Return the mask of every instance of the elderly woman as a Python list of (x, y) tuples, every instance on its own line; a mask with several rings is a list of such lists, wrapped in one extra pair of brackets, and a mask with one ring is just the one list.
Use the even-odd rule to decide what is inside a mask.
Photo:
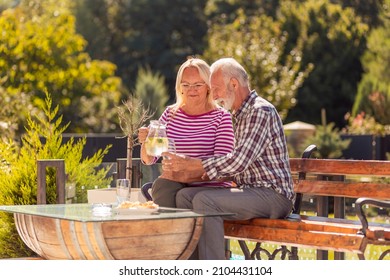
[[(169, 139), (173, 139), (175, 143), (176, 153), (203, 159), (214, 156), (225, 155), (233, 150), (234, 142), (234, 136), (231, 115), (228, 111), (216, 105), (210, 92), (210, 67), (205, 61), (197, 58), (190, 58), (182, 64), (178, 71), (176, 81), (176, 103), (166, 108), (159, 120), (166, 124), (167, 135)], [(197, 182), (186, 184), (173, 181), (161, 178), (157, 178), (154, 182), (152, 188), (152, 196), (155, 203), (161, 206), (168, 207), (176, 207), (176, 193), (181, 189), (188, 186), (217, 187), (230, 187), (232, 182)], [(155, 163), (157, 159), (155, 157), (147, 155), (144, 143), (148, 133), (148, 128), (144, 127), (140, 129), (138, 134), (139, 140), (142, 144), (141, 151), (141, 158), (144, 164), (151, 164)]]

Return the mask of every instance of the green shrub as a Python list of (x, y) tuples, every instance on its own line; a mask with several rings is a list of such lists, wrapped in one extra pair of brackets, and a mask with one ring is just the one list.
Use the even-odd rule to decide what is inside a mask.
[[(82, 150), (86, 143), (85, 138), (76, 142), (72, 139), (62, 145), (62, 134), (68, 125), (61, 126), (62, 116), (57, 116), (58, 106), (52, 110), (52, 98), (47, 94), (42, 110), (43, 115), (28, 116), (26, 132), (22, 137), (20, 146), (11, 140), (5, 141), (0, 141), (0, 205), (20, 205), (37, 204), (37, 159), (65, 159), (65, 170), (68, 176), (68, 180), (76, 185), (77, 202), (86, 202), (86, 190), (95, 186), (107, 186), (112, 180), (106, 176), (110, 167), (98, 168), (102, 161), (103, 157), (108, 151), (111, 146), (107, 146), (104, 150), (100, 150), (90, 158), (82, 159)], [(30, 256), (34, 254), (20, 239), (14, 224), (13, 216), (8, 213), (0, 212), (0, 258)], [(56, 203), (56, 196), (55, 173), (53, 169), (48, 169), (46, 176), (47, 200), (48, 205)]]
[(315, 144), (317, 147), (317, 151), (314, 152), (314, 157), (321, 158), (341, 158), (343, 150), (347, 149), (351, 141), (351, 139), (342, 140), (340, 134), (339, 130), (336, 128), (334, 123), (328, 123), (330, 124), (317, 125), (315, 135), (306, 139), (303, 144), (301, 148), (303, 151), (309, 144)]

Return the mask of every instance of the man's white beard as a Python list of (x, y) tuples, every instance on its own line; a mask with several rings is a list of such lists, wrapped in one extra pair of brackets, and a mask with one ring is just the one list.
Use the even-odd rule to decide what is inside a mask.
[(235, 96), (234, 92), (228, 89), (228, 93), (226, 98), (220, 98), (216, 100), (218, 104), (224, 108), (225, 109), (229, 111), (232, 109), (234, 101), (235, 101)]

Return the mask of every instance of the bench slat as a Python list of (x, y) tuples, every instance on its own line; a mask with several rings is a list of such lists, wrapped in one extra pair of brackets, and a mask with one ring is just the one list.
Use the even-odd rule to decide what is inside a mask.
[(383, 229), (375, 228), (368, 228), (366, 232), (366, 236), (371, 242), (369, 243), (376, 244), (384, 244), (388, 245), (390, 242), (390, 228), (381, 228)]
[(284, 219), (279, 219), (257, 218), (249, 220), (231, 221), (224, 221), (229, 224), (241, 226), (242, 225), (251, 225), (259, 227), (301, 230), (305, 230), (320, 231), (329, 232), (341, 230), (342, 233), (351, 234), (355, 234), (361, 228), (361, 224), (357, 221), (343, 219), (322, 217), (316, 216), (309, 216), (303, 215), (291, 214), (288, 218)]
[(290, 158), (290, 165), (292, 172), (299, 172), (316, 173), (323, 174), (346, 175), (359, 175), (382, 176), (390, 176), (390, 161), (368, 160), (352, 160), (330, 159), (312, 159)]
[[(288, 219), (265, 219), (259, 218), (243, 221), (224, 221), (225, 233), (225, 237), (242, 240), (268, 242), (283, 245), (312, 247), (317, 249), (343, 251), (348, 252), (363, 253), (367, 242), (363, 242), (364, 236), (360, 234), (357, 234), (361, 227), (360, 221), (342, 219), (300, 215), (292, 214)], [(383, 244), (388, 245), (390, 241), (390, 225), (371, 223), (366, 233), (366, 238), (370, 240), (369, 244)]]
[[(356, 234), (356, 230), (351, 229), (350, 225), (342, 226), (343, 224), (335, 225), (333, 231), (309, 230), (304, 221), (290, 221), (289, 224), (296, 224), (290, 228), (278, 228), (248, 224), (244, 224), (238, 225), (233, 223), (225, 222), (225, 237), (242, 240), (269, 242), (284, 245), (309, 247), (318, 249), (360, 253), (364, 252), (365, 247), (364, 236)], [(329, 229), (328, 225), (323, 225), (323, 229)], [(319, 229), (319, 224), (313, 227)]]
[(327, 196), (347, 197), (356, 198), (363, 197), (367, 197), (381, 199), (390, 199), (390, 184), (386, 183), (374, 183), (360, 182), (338, 181), (305, 180), (294, 179), (294, 189), (297, 193), (301, 193), (305, 194)]

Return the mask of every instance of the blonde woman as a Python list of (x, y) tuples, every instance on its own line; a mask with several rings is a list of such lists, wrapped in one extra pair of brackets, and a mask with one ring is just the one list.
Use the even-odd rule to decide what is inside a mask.
[[(159, 120), (166, 124), (167, 136), (175, 141), (176, 153), (202, 159), (220, 155), (225, 155), (233, 150), (234, 142), (234, 136), (231, 115), (228, 111), (220, 107), (214, 102), (210, 89), (210, 67), (204, 60), (197, 58), (190, 58), (181, 65), (178, 71), (176, 81), (176, 103), (166, 108)], [(159, 178), (154, 181), (152, 188), (152, 195), (154, 202), (163, 207), (176, 207), (176, 193), (181, 189), (185, 187), (231, 187), (231, 182), (196, 182), (188, 184), (181, 183), (165, 179)], [(154, 164), (158, 159), (147, 154), (143, 143), (141, 149), (141, 158), (144, 164)], [(138, 137), (142, 144), (145, 140), (148, 132), (148, 128), (140, 128)]]

